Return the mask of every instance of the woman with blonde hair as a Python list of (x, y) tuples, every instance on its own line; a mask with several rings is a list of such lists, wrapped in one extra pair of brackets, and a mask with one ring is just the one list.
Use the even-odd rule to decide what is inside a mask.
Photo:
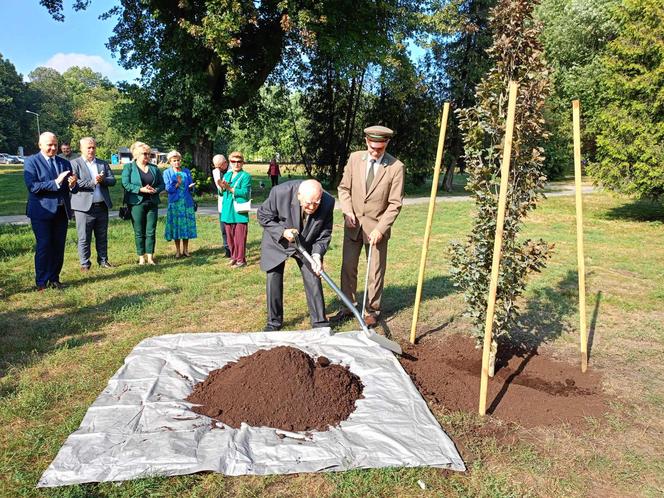
[(180, 153), (174, 150), (168, 153), (167, 158), (170, 167), (164, 171), (163, 176), (165, 188), (168, 193), (168, 205), (166, 218), (165, 237), (167, 241), (174, 240), (176, 251), (175, 258), (190, 257), (188, 245), (190, 239), (197, 238), (196, 222), (192, 190), (194, 183), (189, 169), (182, 167), (182, 158)]
[(136, 251), (139, 257), (138, 264), (156, 264), (154, 257), (156, 238), (156, 228), (158, 216), (159, 195), (164, 189), (164, 184), (161, 172), (156, 166), (150, 163), (151, 155), (151, 149), (146, 143), (136, 142), (130, 148), (133, 158), (132, 162), (125, 164), (122, 174), (122, 184), (125, 191), (124, 201), (130, 209), (132, 223), (134, 231)]
[(249, 203), (251, 196), (251, 175), (243, 170), (244, 159), (242, 153), (235, 151), (229, 155), (229, 169), (224, 176), (220, 186), (222, 193), (222, 211), (220, 217), (225, 224), (228, 242), (231, 253), (230, 266), (234, 268), (241, 268), (247, 266), (245, 253), (249, 218), (248, 211), (236, 211), (237, 203)]

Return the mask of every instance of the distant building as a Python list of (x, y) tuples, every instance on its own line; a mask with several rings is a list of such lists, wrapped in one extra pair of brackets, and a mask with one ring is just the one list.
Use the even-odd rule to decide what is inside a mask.
[[(128, 163), (132, 161), (132, 155), (128, 147), (119, 147), (117, 155), (119, 159), (119, 164), (124, 164)], [(150, 162), (157, 165), (166, 162), (166, 158), (167, 154), (162, 152), (155, 148), (151, 149), (152, 150)]]

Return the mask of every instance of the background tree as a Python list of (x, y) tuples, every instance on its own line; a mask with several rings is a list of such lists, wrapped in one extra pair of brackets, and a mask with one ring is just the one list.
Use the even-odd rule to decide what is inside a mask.
[[(300, 154), (297, 142), (297, 129), (302, 130), (306, 126), (299, 103), (299, 93), (290, 93), (286, 87), (278, 85), (269, 85), (262, 88), (253, 100), (241, 108), (231, 111), (229, 143), (227, 150), (242, 150), (246, 159), (254, 161), (268, 161), (273, 157), (278, 154), (282, 162), (300, 161)], [(292, 120), (295, 116), (295, 126)]]
[(458, 112), (464, 141), (465, 159), (469, 175), (467, 187), (476, 203), (477, 211), (472, 230), (466, 243), (455, 242), (451, 245), (453, 282), (463, 290), (468, 314), (472, 319), (477, 337), (483, 336), (496, 226), (501, 154), (505, 135), (508, 83), (512, 79), (519, 84), (501, 260), (493, 328), (496, 337), (508, 336), (518, 317), (518, 308), (515, 302), (525, 288), (525, 277), (531, 271), (543, 268), (550, 253), (550, 246), (544, 241), (518, 240), (524, 216), (535, 207), (544, 184), (542, 144), (546, 136), (543, 126), (542, 112), (549, 89), (548, 71), (538, 38), (541, 27), (532, 17), (533, 2), (529, 0), (501, 0), (491, 11), (491, 27), (493, 34), (493, 44), (487, 53), (496, 63), (476, 89), (476, 105)]
[[(434, 164), (438, 136), (441, 107), (425, 80), (425, 75), (413, 64), (405, 50), (402, 50), (391, 57), (391, 62), (383, 67), (378, 80), (378, 88), (375, 98), (367, 99), (369, 104), (364, 116), (364, 123), (381, 123), (395, 130), (395, 137), (390, 141), (389, 153), (404, 160), (408, 171), (407, 182), (417, 185), (423, 184), (426, 177), (430, 175)], [(362, 135), (358, 133), (360, 149), (366, 147)]]
[[(254, 96), (283, 57), (285, 47), (291, 47), (289, 54), (295, 54), (301, 59), (313, 53), (333, 61), (338, 68), (361, 67), (382, 57), (393, 40), (393, 34), (406, 26), (409, 13), (420, 8), (417, 1), (382, 0), (378, 2), (353, 2), (349, 0), (313, 3), (302, 0), (266, 0), (255, 2), (236, 2), (232, 0), (212, 0), (205, 2), (183, 2), (179, 0), (120, 0), (120, 5), (110, 10), (105, 16), (120, 18), (108, 45), (118, 54), (123, 67), (141, 69), (144, 99), (138, 100), (145, 125), (154, 130), (167, 130), (182, 150), (192, 149), (195, 163), (209, 165), (213, 138), (218, 134), (224, 111), (242, 106)], [(57, 20), (62, 18), (62, 0), (40, 0)], [(74, 8), (86, 8), (88, 0), (78, 0)]]
[(603, 61), (607, 43), (616, 37), (621, 25), (613, 12), (621, 0), (543, 0), (536, 10), (536, 15), (544, 23), (541, 37), (547, 60), (552, 69), (553, 92), (547, 102), (545, 113), (549, 137), (545, 145), (545, 167), (548, 178), (556, 178), (570, 170), (573, 163), (572, 148), (571, 101), (578, 98), (581, 102), (584, 128), (583, 141), (584, 156), (594, 161), (597, 132), (592, 122), (606, 104), (606, 66)]
[(78, 149), (78, 141), (85, 136), (93, 136), (97, 142), (97, 156), (110, 160), (111, 154), (116, 153), (119, 147), (126, 147), (138, 138), (147, 139), (144, 134), (125, 125), (129, 120), (131, 113), (127, 116), (126, 112), (133, 102), (106, 78), (89, 68), (72, 67), (63, 73), (63, 77), (69, 89), (73, 100), (73, 122), (69, 129), (74, 148)]
[(27, 85), (23, 83), (21, 75), (17, 73), (14, 65), (0, 54), (0, 150), (15, 154), (19, 146), (25, 146), (29, 144), (36, 144), (37, 132), (36, 124), (33, 125), (34, 117), (25, 113), (26, 109), (34, 110), (30, 104), (34, 103), (29, 99), (29, 92)]
[(71, 128), (74, 121), (74, 104), (73, 93), (65, 78), (55, 69), (43, 67), (39, 67), (29, 73), (29, 88), (33, 92), (36, 103), (36, 109), (30, 109), (40, 114), (41, 131), (51, 131), (58, 136), (60, 143), (72, 141)]
[[(475, 104), (475, 88), (492, 65), (492, 61), (486, 54), (486, 50), (491, 46), (492, 38), (488, 20), (490, 8), (495, 5), (496, 0), (464, 0), (440, 6), (428, 21), (431, 31), (435, 34), (431, 42), (431, 50), (425, 61), (430, 86), (440, 106), (445, 101), (450, 101), (454, 109), (469, 108)], [(462, 172), (465, 168), (463, 157), (463, 141), (460, 131), (457, 114), (451, 114), (446, 137), (446, 165), (442, 183), (444, 191), (451, 191), (454, 170), (457, 166)]]
[(592, 124), (597, 141), (596, 162), (589, 167), (589, 173), (603, 185), (613, 190), (636, 196), (660, 199), (664, 192), (664, 3), (657, 0), (624, 0), (616, 15), (622, 27), (617, 38), (610, 42), (600, 62), (606, 69), (607, 76), (605, 81), (603, 107)]

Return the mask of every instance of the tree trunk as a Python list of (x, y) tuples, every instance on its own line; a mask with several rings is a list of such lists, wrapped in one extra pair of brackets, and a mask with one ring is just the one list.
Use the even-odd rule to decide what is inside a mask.
[(334, 171), (336, 163), (336, 148), (337, 140), (335, 129), (336, 105), (336, 91), (335, 93), (336, 74), (330, 61), (327, 68), (326, 77), (327, 131), (327, 149), (323, 155), (323, 162), (330, 168), (328, 175), (331, 181), (334, 177)]
[(287, 96), (288, 105), (290, 113), (293, 126), (294, 133), (294, 137), (296, 141), (305, 170), (307, 176), (310, 177), (312, 176), (311, 166), (307, 159), (300, 140), (299, 137), (296, 120), (289, 97)]
[(491, 344), (489, 360), (489, 369), (488, 373), (489, 377), (493, 378), (495, 374), (495, 366), (498, 347), (497, 342), (494, 337)]
[(453, 176), (455, 167), (454, 163), (450, 163), (446, 168), (442, 182), (442, 190), (446, 192), (451, 192), (453, 187)]
[(192, 146), (192, 153), (194, 166), (200, 171), (204, 172), (207, 176), (211, 176), (213, 141), (205, 137), (198, 139)]

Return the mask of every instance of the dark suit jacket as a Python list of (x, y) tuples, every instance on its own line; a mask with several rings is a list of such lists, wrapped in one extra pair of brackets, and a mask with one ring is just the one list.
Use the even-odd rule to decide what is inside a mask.
[[(71, 206), (73, 210), (88, 212), (92, 205), (93, 195), (96, 185), (94, 177), (90, 175), (90, 172), (85, 161), (81, 156), (71, 161), (72, 170), (78, 178), (78, 193), (71, 195)], [(100, 186), (101, 193), (108, 208), (112, 209), (112, 203), (108, 187), (116, 184), (116, 180), (112, 171), (107, 162), (96, 158), (98, 173), (104, 173), (104, 178)]]
[(297, 197), (298, 189), (303, 180), (296, 180), (283, 183), (272, 188), (268, 197), (257, 210), (257, 220), (264, 229), (261, 245), (261, 257), (260, 266), (263, 271), (268, 271), (279, 265), (296, 252), (295, 246), (282, 237), (285, 228), (295, 228), (299, 230), (304, 247), (312, 254), (317, 253), (322, 257), (326, 252), (330, 243), (333, 225), (333, 215), (335, 200), (330, 194), (324, 191), (318, 209), (309, 217), (306, 227), (302, 228), (301, 213), (301, 207)]
[[(133, 205), (140, 204), (149, 195), (139, 192), (142, 185), (139, 169), (135, 162), (125, 164), (122, 174), (122, 184), (125, 191), (124, 202), (129, 205)], [(157, 191), (153, 199), (159, 205), (159, 195), (165, 188), (162, 174), (158, 167), (149, 163), (149, 169), (154, 178), (151, 184)]]
[[(55, 180), (60, 172), (67, 170), (71, 172), (71, 167), (69, 162), (57, 156), (54, 157), (57, 172), (53, 171), (40, 152), (26, 158), (24, 166), (24, 180), (28, 190), (28, 199), (26, 213), (29, 218), (37, 220), (46, 220), (55, 217), (60, 199), (62, 199), (68, 218), (72, 217), (72, 213), (70, 205), (70, 191), (66, 177), (58, 188)], [(71, 192), (78, 192), (78, 185), (74, 185)]]

